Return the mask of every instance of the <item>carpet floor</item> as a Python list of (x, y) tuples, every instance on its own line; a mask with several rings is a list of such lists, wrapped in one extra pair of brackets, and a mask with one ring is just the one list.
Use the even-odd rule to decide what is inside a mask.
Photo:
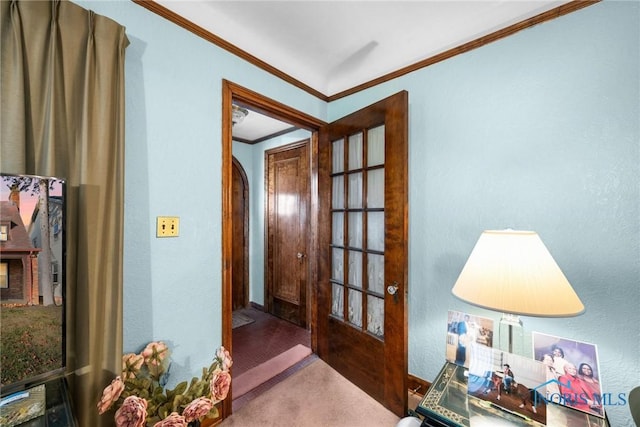
[(310, 363), (248, 402), (219, 425), (223, 427), (247, 427), (251, 426), (272, 427), (387, 427), (394, 427), (400, 419), (335, 371), (323, 361), (317, 358)]

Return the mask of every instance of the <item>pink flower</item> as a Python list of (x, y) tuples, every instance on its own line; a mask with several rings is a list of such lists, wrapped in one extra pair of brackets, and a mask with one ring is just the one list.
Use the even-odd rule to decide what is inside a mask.
[(221, 369), (225, 371), (226, 371), (231, 367), (233, 363), (232, 359), (228, 350), (227, 350), (222, 346), (216, 351), (216, 356), (219, 361), (221, 365)]
[(99, 414), (103, 414), (105, 412), (111, 407), (113, 403), (117, 401), (121, 394), (124, 389), (124, 384), (120, 376), (117, 376), (103, 391), (102, 396), (100, 400), (97, 405)]
[(115, 418), (116, 427), (145, 427), (147, 403), (145, 399), (134, 396), (129, 396), (124, 401), (121, 407), (116, 411)]
[(157, 380), (164, 371), (164, 366), (163, 362), (169, 353), (168, 348), (163, 341), (149, 343), (142, 352), (141, 355), (144, 359), (144, 362), (147, 366), (151, 374), (152, 374)]
[(214, 403), (211, 399), (204, 397), (199, 398), (195, 399), (184, 408), (183, 414), (185, 421), (190, 422), (201, 418), (208, 414), (211, 410), (214, 404)]
[(228, 371), (217, 371), (211, 380), (210, 385), (211, 395), (213, 399), (217, 401), (224, 400), (227, 396), (231, 383), (231, 376)]
[(163, 420), (156, 423), (153, 427), (187, 427), (188, 423), (185, 419), (183, 415), (181, 415), (176, 412), (172, 412), (170, 415)]
[(144, 357), (145, 363), (149, 363), (150, 361), (154, 361), (160, 363), (163, 361), (168, 354), (168, 348), (164, 342), (160, 341), (156, 342), (150, 342), (144, 349), (140, 355)]
[(142, 355), (138, 355), (130, 353), (123, 355), (122, 360), (122, 375), (126, 381), (128, 379), (135, 378), (138, 374), (144, 362), (144, 358)]

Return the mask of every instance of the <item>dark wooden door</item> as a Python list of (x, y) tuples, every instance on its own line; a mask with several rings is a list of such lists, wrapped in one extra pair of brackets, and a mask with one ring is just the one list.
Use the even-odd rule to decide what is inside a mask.
[(267, 151), (265, 155), (265, 179), (267, 184), (266, 211), (266, 305), (269, 313), (303, 327), (307, 327), (308, 241), (309, 235), (308, 214), (310, 194), (309, 155), (309, 140)]
[(246, 173), (237, 159), (232, 158), (232, 212), (233, 216), (232, 243), (232, 311), (246, 307), (248, 303), (249, 294), (248, 237), (249, 201), (248, 197), (249, 191)]
[(408, 196), (408, 93), (401, 92), (339, 120), (321, 129), (319, 135), (319, 239), (320, 260), (318, 280), (318, 355), (340, 373), (399, 416), (407, 413), (407, 342)]

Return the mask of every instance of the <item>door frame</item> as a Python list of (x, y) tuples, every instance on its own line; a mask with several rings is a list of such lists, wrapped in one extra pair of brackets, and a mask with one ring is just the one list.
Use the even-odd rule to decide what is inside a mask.
[[(222, 83), (222, 275), (222, 345), (231, 352), (233, 351), (232, 332), (232, 183), (232, 103), (243, 106), (286, 122), (311, 132), (310, 143), (310, 212), (309, 225), (310, 229), (309, 246), (310, 253), (318, 253), (318, 149), (318, 134), (320, 127), (325, 126), (326, 122), (224, 79)], [(317, 290), (315, 286), (318, 275), (318, 263), (315, 256), (310, 256), (308, 262), (310, 290), (307, 296), (311, 310), (308, 314), (312, 351), (317, 352)], [(232, 390), (230, 390), (229, 397), (222, 402), (222, 419), (232, 414)]]

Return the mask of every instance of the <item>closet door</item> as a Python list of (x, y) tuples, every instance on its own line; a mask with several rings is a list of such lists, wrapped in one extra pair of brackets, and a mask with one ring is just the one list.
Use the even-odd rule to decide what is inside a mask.
[(266, 178), (266, 258), (266, 303), (268, 312), (302, 327), (307, 327), (307, 297), (309, 218), (308, 214), (310, 193), (309, 186), (309, 139), (265, 152)]

